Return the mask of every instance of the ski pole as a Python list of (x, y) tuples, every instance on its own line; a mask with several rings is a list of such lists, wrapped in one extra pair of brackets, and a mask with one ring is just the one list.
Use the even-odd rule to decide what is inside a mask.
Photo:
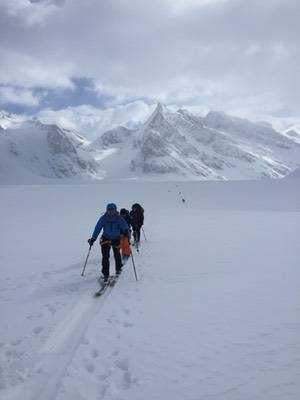
[(133, 266), (135, 276), (136, 280), (137, 282), (138, 280), (136, 271), (135, 264), (133, 256), (133, 252), (131, 251), (132, 264)]
[(146, 242), (147, 240), (143, 227), (141, 227), (145, 240)]
[(90, 245), (89, 249), (85, 262), (81, 275), (82, 276), (84, 276), (84, 272), (88, 261), (89, 256), (92, 246)]

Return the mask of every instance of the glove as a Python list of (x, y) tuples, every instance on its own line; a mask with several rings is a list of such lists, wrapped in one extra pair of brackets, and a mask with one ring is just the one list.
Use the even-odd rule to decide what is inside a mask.
[(96, 239), (92, 237), (89, 239), (88, 238), (88, 242), (90, 246), (94, 246), (93, 245)]

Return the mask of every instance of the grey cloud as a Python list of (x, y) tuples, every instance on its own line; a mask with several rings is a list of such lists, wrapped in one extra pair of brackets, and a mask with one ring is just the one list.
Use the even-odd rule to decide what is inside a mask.
[(30, 3), (37, 3), (52, 4), (58, 6), (63, 6), (66, 2), (66, 0), (29, 0)]
[[(121, 97), (147, 97), (188, 106), (203, 103), (215, 108), (242, 109), (241, 104), (245, 103), (250, 111), (260, 110), (262, 104), (276, 112), (281, 108), (299, 114), (300, 86), (298, 75), (300, 56), (299, 44), (300, 30), (299, 26), (300, 2), (293, 0), (254, 0), (247, 2), (240, 0), (217, 1), (210, 4), (188, 6), (177, 12), (172, 9), (169, 1), (155, 0), (150, 3), (142, 0), (85, 0), (87, 1), (51, 2), (62, 5), (41, 24), (24, 27), (21, 17), (17, 22), (8, 16), (0, 18), (0, 32), (6, 39), (2, 49), (8, 60), (18, 55), (19, 62), (11, 79), (18, 75), (21, 81), (23, 73), (21, 59), (27, 60), (28, 66), (46, 71), (48, 75), (59, 76), (67, 79), (76, 76), (90, 78), (115, 94), (120, 93)], [(5, 66), (7, 81), (10, 75), (9, 63)]]

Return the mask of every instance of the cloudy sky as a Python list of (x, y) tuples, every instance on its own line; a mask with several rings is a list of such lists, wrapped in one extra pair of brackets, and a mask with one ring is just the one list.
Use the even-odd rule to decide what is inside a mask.
[(142, 120), (158, 101), (174, 107), (184, 107), (196, 112), (205, 112), (211, 108), (251, 118), (266, 116), (281, 118), (300, 118), (300, 38), (300, 0), (68, 0), (0, 0), (0, 109), (58, 119), (63, 123), (93, 130), (96, 123), (99, 131), (129, 120), (134, 124)]

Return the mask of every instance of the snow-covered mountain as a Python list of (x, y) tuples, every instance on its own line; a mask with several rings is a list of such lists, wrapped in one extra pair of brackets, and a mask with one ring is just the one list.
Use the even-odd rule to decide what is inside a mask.
[(123, 144), (129, 139), (129, 141), (132, 137), (134, 131), (125, 127), (121, 126), (118, 127), (107, 131), (103, 134), (97, 139), (93, 142), (92, 146), (98, 148), (108, 148), (112, 146), (110, 145), (115, 145), (117, 146)]
[(0, 131), (8, 128), (12, 128), (19, 125), (27, 119), (25, 116), (6, 112), (7, 111), (0, 110)]
[(56, 125), (44, 124), (37, 120), (33, 119), (28, 119), (11, 114), (1, 112), (0, 119), (0, 183), (36, 183), (50, 181), (56, 178), (81, 179), (96, 177), (99, 175), (97, 162), (91, 157), (87, 149), (88, 143), (84, 138), (77, 133), (69, 130), (60, 128)]
[(292, 128), (284, 131), (283, 134), (287, 137), (299, 144), (300, 144), (300, 127), (296, 127), (296, 126)]
[(221, 112), (210, 112), (204, 117), (196, 116), (183, 109), (172, 111), (159, 103), (155, 110), (138, 129), (130, 129), (120, 126), (103, 133), (98, 139), (91, 143), (76, 132), (61, 128), (54, 124), (43, 124), (39, 120), (2, 112), (0, 114), (0, 183), (40, 183), (59, 178), (70, 182), (94, 179), (139, 179), (172, 180), (177, 179), (208, 180), (257, 179), (266, 177), (275, 178), (284, 177), (300, 166), (300, 135), (295, 131), (277, 132), (267, 123), (254, 123), (247, 120), (227, 115)]
[(298, 140), (293, 136), (277, 132), (268, 124), (261, 123), (257, 124), (244, 119), (229, 116), (220, 112), (209, 112), (205, 118), (196, 116), (185, 110), (171, 111), (159, 103), (155, 110), (145, 123), (138, 130), (131, 130), (121, 127), (106, 132), (90, 145), (95, 157), (100, 160), (102, 169), (107, 170), (107, 177), (129, 177), (133, 178), (141, 176), (150, 177), (201, 179), (255, 179), (264, 177), (279, 178), (285, 176), (300, 165), (300, 148)]

